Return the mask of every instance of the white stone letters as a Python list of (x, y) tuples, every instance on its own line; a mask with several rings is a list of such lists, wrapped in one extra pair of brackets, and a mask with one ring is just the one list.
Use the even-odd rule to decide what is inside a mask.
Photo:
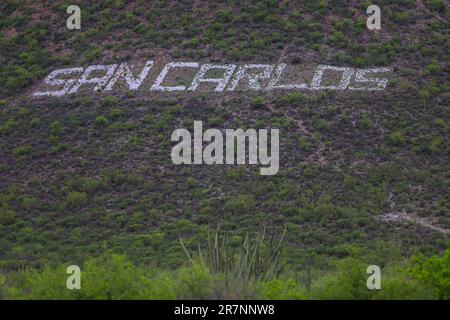
[[(96, 84), (93, 91), (97, 91), (104, 88), (104, 87), (108, 81), (112, 76), (117, 67), (116, 63), (112, 65), (99, 65), (89, 66), (84, 72), (81, 77), (70, 90), (69, 93), (76, 93), (80, 87), (84, 84)], [(89, 78), (89, 76), (95, 71), (106, 72), (102, 77), (97, 77)]]
[(81, 74), (83, 72), (83, 68), (79, 68), (58, 69), (51, 72), (44, 80), (45, 84), (49, 86), (64, 86), (62, 90), (52, 91), (36, 92), (32, 94), (35, 96), (62, 96), (68, 93), (70, 88), (74, 82), (76, 82), (78, 78), (72, 78), (64, 80), (56, 78), (61, 75), (69, 75), (73, 73), (77, 73)]
[(128, 63), (122, 63), (117, 69), (114, 75), (106, 86), (105, 90), (109, 91), (113, 89), (113, 87), (118, 80), (122, 77), (126, 82), (128, 86), (129, 90), (136, 90), (140, 87), (144, 80), (147, 76), (154, 62), (152, 61), (147, 61), (144, 67), (139, 75), (137, 79), (133, 76), (127, 64)]
[[(50, 87), (48, 91), (35, 91), (32, 96), (54, 96), (58, 97), (79, 92), (80, 88), (92, 91), (111, 91), (123, 89), (117, 85), (118, 80), (125, 83), (125, 90), (150, 92), (197, 91), (227, 92), (242, 91), (303, 90), (311, 91), (324, 90), (349, 90), (380, 91), (386, 88), (388, 81), (388, 75), (392, 72), (392, 68), (375, 68), (357, 69), (349, 67), (339, 67), (328, 65), (318, 65), (312, 73), (309, 67), (305, 70), (288, 70), (286, 64), (247, 64), (240, 66), (233, 64), (202, 64), (195, 62), (171, 62), (156, 68), (154, 60), (148, 60), (141, 70), (130, 71), (130, 67), (134, 66), (126, 63), (107, 65), (95, 65), (84, 68), (80, 67), (54, 70), (44, 79), (44, 85)], [(180, 75), (184, 75), (183, 82), (189, 81), (190, 85), (173, 84), (178, 80)], [(193, 76), (186, 77), (186, 68), (198, 69)], [(155, 74), (156, 78), (150, 79), (149, 74), (154, 67), (161, 71)], [(283, 84), (283, 76), (291, 79), (288, 84)], [(310, 81), (298, 79), (306, 79), (310, 77)], [(96, 85), (91, 88), (87, 85)]]
[(171, 68), (198, 68), (199, 64), (195, 62), (191, 63), (181, 62), (171, 62), (166, 65), (158, 76), (155, 82), (151, 88), (151, 90), (158, 91), (183, 91), (187, 88), (184, 86), (163, 86), (162, 84), (165, 78), (169, 72)]
[[(237, 65), (232, 64), (226, 65), (221, 65), (203, 64), (195, 76), (190, 87), (189, 86), (188, 90), (193, 91), (197, 89), (200, 83), (204, 82), (205, 83), (217, 83), (216, 87), (214, 91), (218, 92), (222, 92), (225, 88), (225, 87), (232, 75)], [(221, 69), (225, 70), (222, 78), (204, 78), (207, 72), (212, 69)]]

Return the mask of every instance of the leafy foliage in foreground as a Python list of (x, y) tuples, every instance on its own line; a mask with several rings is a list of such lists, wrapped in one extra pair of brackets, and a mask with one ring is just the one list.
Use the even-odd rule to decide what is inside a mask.
[(435, 255), (429, 258), (419, 257), (414, 257), (414, 265), (411, 269), (411, 272), (414, 276), (430, 285), (435, 288), (440, 299), (450, 299), (450, 250), (446, 250), (441, 257)]

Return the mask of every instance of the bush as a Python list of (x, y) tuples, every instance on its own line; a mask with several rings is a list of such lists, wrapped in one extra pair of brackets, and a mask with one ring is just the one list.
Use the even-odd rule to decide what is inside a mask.
[(255, 204), (255, 202), (252, 196), (250, 195), (240, 195), (236, 197), (229, 200), (225, 203), (225, 209), (233, 213), (249, 213), (253, 208)]
[(12, 131), (17, 125), (17, 122), (15, 120), (11, 119), (10, 119), (6, 121), (0, 126), (0, 132), (3, 133), (8, 133)]
[(95, 117), (95, 124), (98, 126), (106, 126), (108, 123), (108, 121), (106, 117), (102, 115)]
[(445, 1), (443, 0), (427, 0), (427, 4), (430, 9), (434, 11), (439, 11), (443, 12), (445, 10), (446, 6)]
[(94, 48), (87, 50), (85, 53), (85, 61), (87, 62), (91, 62), (99, 58), (100, 57), (102, 52), (100, 48)]
[(145, 295), (145, 287), (149, 282), (145, 275), (145, 271), (141, 268), (137, 267), (123, 256), (111, 254), (113, 255), (104, 255), (96, 259), (92, 259), (86, 262), (83, 267), (84, 272), (82, 275), (83, 283), (82, 283), (84, 295), (86, 299), (106, 299), (110, 300), (121, 299), (142, 299)]
[(434, 74), (438, 72), (440, 68), (438, 63), (436, 62), (438, 61), (433, 61), (433, 62), (425, 67), (425, 74)]
[(367, 115), (363, 115), (359, 121), (359, 125), (363, 128), (365, 129), (369, 129), (372, 128), (373, 124), (371, 120)]
[(105, 179), (98, 178), (92, 177), (87, 177), (82, 180), (82, 190), (88, 194), (91, 195), (100, 190), (106, 187), (106, 184)]
[(115, 119), (118, 118), (122, 117), (124, 114), (124, 110), (118, 108), (114, 108), (111, 112), (110, 114), (111, 118)]
[(106, 96), (101, 99), (101, 106), (106, 107), (110, 107), (115, 105), (116, 103), (117, 105), (118, 99), (116, 97), (112, 96)]
[(36, 75), (30, 72), (26, 69), (20, 66), (11, 65), (8, 69), (10, 75), (6, 80), (6, 87), (13, 92), (14, 92), (18, 89), (23, 88), (31, 84)]
[(189, 268), (182, 268), (179, 272), (178, 276), (177, 297), (181, 299), (207, 299), (213, 292), (214, 279), (207, 269), (202, 267), (198, 265), (194, 265)]
[(447, 300), (450, 299), (450, 249), (447, 249), (441, 257), (437, 256), (428, 257), (414, 257), (413, 260), (414, 264), (410, 270), (410, 274), (414, 277), (425, 282), (435, 289), (439, 298)]
[(288, 106), (295, 106), (301, 102), (302, 101), (306, 99), (306, 95), (298, 92), (293, 92), (284, 96), (280, 99), (280, 103), (283, 105)]
[(0, 208), (0, 225), (5, 225), (14, 222), (14, 220), (16, 216), (15, 212), (9, 208), (9, 207), (5, 202)]
[(61, 132), (62, 128), (62, 126), (61, 124), (57, 119), (50, 124), (50, 131), (51, 135), (56, 136)]
[(295, 280), (291, 279), (283, 280), (285, 279), (274, 279), (264, 282), (260, 282), (255, 285), (255, 289), (260, 299), (281, 300), (297, 300), (304, 299), (306, 294), (306, 290), (299, 285)]
[(312, 149), (312, 145), (308, 140), (306, 137), (301, 137), (299, 140), (299, 148), (304, 151), (308, 151)]
[(31, 152), (31, 147), (29, 146), (20, 146), (13, 149), (13, 154), (16, 159), (24, 156)]
[[(53, 267), (46, 265), (40, 270), (32, 269), (16, 274), (15, 278), (19, 278), (14, 285), (4, 289), (7, 293), (8, 298), (17, 299), (89, 299), (106, 300), (139, 299), (180, 299), (184, 298), (195, 299), (207, 299), (213, 291), (214, 280), (208, 271), (198, 267), (184, 268), (171, 272), (137, 266), (130, 261), (125, 256), (108, 253), (96, 258), (90, 258), (80, 267), (81, 273), (80, 280), (81, 290), (69, 290), (66, 286), (66, 281), (69, 275), (65, 272), (68, 265), (60, 265)], [(2, 293), (2, 280), (0, 276), (0, 296)]]
[(34, 128), (39, 127), (39, 126), (41, 123), (41, 121), (39, 117), (33, 117), (30, 122), (30, 126)]
[(430, 143), (427, 148), (430, 153), (438, 153), (440, 151), (440, 147), (442, 143), (441, 139), (439, 137), (434, 137)]
[(334, 31), (330, 37), (330, 42), (335, 45), (341, 46), (341, 47), (346, 45), (347, 40), (344, 33), (340, 31)]
[(9, 288), (9, 297), (16, 299), (98, 299), (104, 300), (125, 299), (143, 299), (148, 291), (154, 287), (147, 277), (146, 279), (144, 269), (137, 267), (123, 256), (111, 254), (105, 254), (100, 257), (87, 260), (81, 268), (81, 290), (68, 290), (66, 286), (66, 281), (69, 275), (66, 272), (66, 265), (60, 265), (54, 268), (47, 265), (41, 270), (34, 269), (26, 271), (21, 275), (22, 279), (22, 283), (17, 287)]
[(374, 299), (383, 300), (412, 300), (435, 299), (436, 296), (432, 289), (423, 283), (417, 280), (412, 278), (406, 274), (402, 270), (393, 274), (385, 274), (383, 271), (382, 281), (382, 285), (381, 290), (377, 291), (374, 296)]
[(435, 295), (425, 283), (418, 281), (410, 277), (404, 268), (398, 265), (394, 267), (383, 266), (381, 276), (381, 290), (369, 290), (366, 285), (367, 276), (366, 269), (369, 264), (352, 257), (337, 262), (337, 271), (334, 273), (328, 273), (313, 282), (309, 297), (315, 299), (365, 299), (387, 299), (392, 300), (415, 299), (434, 299)]
[(6, 279), (1, 273), (0, 276), (0, 300), (5, 300), (7, 297), (7, 292)]
[(78, 208), (86, 204), (87, 202), (87, 194), (84, 192), (78, 192), (74, 191), (69, 193), (66, 200), (66, 205), (69, 207)]
[(263, 107), (266, 103), (265, 99), (262, 97), (258, 97), (260, 96), (253, 98), (252, 102), (252, 106), (255, 108), (259, 108)]
[(401, 132), (399, 131), (394, 131), (389, 137), (389, 143), (394, 146), (401, 146), (405, 144), (405, 140)]
[(24, 197), (21, 204), (22, 207), (27, 210), (32, 210), (37, 208), (38, 206), (38, 200), (34, 197)]
[(29, 109), (25, 107), (22, 107), (18, 110), (17, 115), (21, 117), (25, 116), (30, 113), (30, 110)]

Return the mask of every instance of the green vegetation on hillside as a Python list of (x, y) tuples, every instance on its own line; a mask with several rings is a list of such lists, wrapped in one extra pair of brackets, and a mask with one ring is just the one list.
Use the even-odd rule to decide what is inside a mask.
[[(447, 247), (450, 233), (450, 129), (448, 24), (448, 0), (377, 0), (382, 10), (382, 30), (374, 33), (365, 28), (367, 2), (327, 0), (313, 1), (194, 1), (76, 1), (82, 11), (82, 30), (76, 31), (65, 28), (67, 1), (41, 1), (1, 0), (0, 11), (0, 298), (159, 298), (259, 297), (264, 298), (448, 298), (448, 251), (440, 258), (413, 260), (412, 256), (441, 255)], [(150, 59), (223, 63), (284, 63), (305, 66), (324, 64), (357, 67), (391, 67), (394, 75), (383, 92), (272, 92), (176, 93), (154, 94), (148, 91), (69, 95), (65, 97), (38, 99), (30, 95), (50, 71), (60, 68), (126, 62), (142, 62)], [(194, 120), (202, 120), (206, 128), (280, 128), (280, 171), (273, 177), (260, 176), (256, 166), (176, 166), (170, 160), (170, 134), (180, 126), (192, 130)], [(278, 240), (286, 229), (283, 246), (278, 256), (285, 269), (270, 279), (251, 279), (243, 291), (240, 283), (231, 282), (226, 289), (223, 271), (196, 263), (189, 266), (180, 243), (180, 236), (187, 252), (198, 252), (198, 243), (208, 243), (208, 230), (219, 222), (232, 241), (257, 233), (259, 224), (268, 221), (274, 226), (268, 235)], [(65, 265), (82, 264), (86, 277), (83, 292), (69, 292), (64, 287)], [(373, 294), (365, 288), (366, 265), (375, 264), (386, 270), (385, 289)]]

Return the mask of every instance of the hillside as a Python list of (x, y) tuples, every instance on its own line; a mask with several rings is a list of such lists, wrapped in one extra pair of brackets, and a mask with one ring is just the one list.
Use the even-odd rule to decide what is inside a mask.
[[(377, 1), (382, 11), (382, 30), (366, 30), (366, 2), (357, 1), (156, 1), (80, 1), (82, 30), (67, 30), (66, 0), (49, 2), (5, 0), (0, 5), (0, 268), (10, 271), (57, 261), (75, 264), (108, 250), (126, 255), (136, 263), (176, 269), (186, 260), (178, 236), (193, 250), (206, 239), (206, 230), (219, 224), (234, 237), (255, 231), (264, 220), (270, 227), (268, 232), (278, 237), (286, 225), (286, 236), (281, 258), (289, 270), (301, 271), (311, 267), (327, 270), (337, 260), (359, 253), (369, 256), (372, 263), (383, 265), (390, 258), (443, 252), (450, 235), (449, 36), (448, 1), (438, 0), (403, 0)], [(149, 88), (162, 67), (170, 61), (224, 64), (286, 64), (295, 69), (314, 71), (318, 64), (354, 68), (391, 68), (386, 89), (378, 91), (339, 90), (205, 91), (153, 92)], [(205, 128), (278, 128), (280, 132), (280, 167), (277, 175), (261, 176), (257, 165), (173, 165), (171, 158), (171, 133), (178, 128), (193, 129), (193, 122), (199, 120)], [(56, 69), (127, 63), (136, 64), (135, 74), (150, 60), (155, 61), (147, 81), (136, 91), (122, 89), (94, 91), (91, 85), (78, 92), (57, 97), (32, 95), (43, 88), (43, 80)], [(195, 73), (192, 69), (170, 79), (171, 84), (189, 86)]]

